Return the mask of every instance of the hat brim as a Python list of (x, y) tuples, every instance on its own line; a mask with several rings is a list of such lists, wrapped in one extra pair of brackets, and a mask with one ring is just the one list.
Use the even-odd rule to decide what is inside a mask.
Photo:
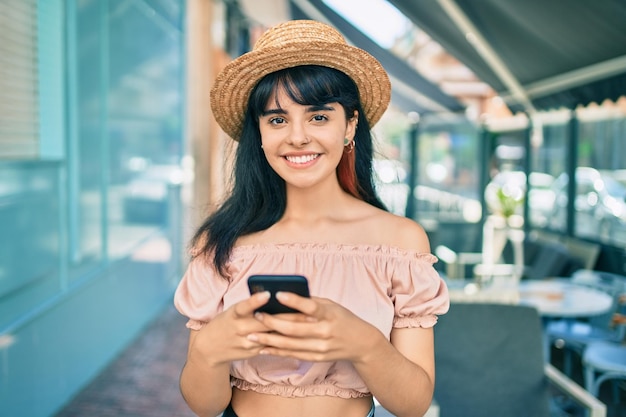
[(280, 47), (268, 47), (246, 53), (229, 63), (218, 76), (211, 90), (211, 107), (217, 122), (232, 139), (239, 140), (245, 113), (251, 91), (263, 77), (278, 70), (305, 65), (318, 65), (336, 69), (348, 75), (357, 84), (362, 106), (369, 124), (373, 126), (379, 121), (389, 104), (391, 87), (388, 75), (380, 63), (372, 55), (361, 49), (343, 43), (309, 42), (296, 42)]

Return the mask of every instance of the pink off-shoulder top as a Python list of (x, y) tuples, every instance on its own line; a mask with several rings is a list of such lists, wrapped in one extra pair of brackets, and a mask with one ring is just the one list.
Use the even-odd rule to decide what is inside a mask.
[[(301, 274), (308, 278), (311, 295), (330, 299), (340, 304), (376, 327), (389, 338), (392, 328), (431, 327), (435, 325), (438, 316), (448, 311), (449, 301), (447, 287), (433, 266), (437, 259), (434, 255), (386, 246), (366, 245), (290, 243), (286, 244), (264, 244), (234, 247), (227, 269), (229, 276), (225, 278), (217, 274), (211, 263), (201, 256), (195, 257), (190, 263), (175, 293), (175, 306), (188, 320), (187, 327), (198, 330), (223, 310), (248, 297), (247, 277), (254, 274), (272, 273), (277, 274)], [(325, 362), (308, 362), (287, 358), (261, 355), (247, 360), (235, 361), (231, 364), (231, 384), (239, 389), (290, 397), (327, 395), (345, 398), (369, 396), (369, 390), (349, 361)]]

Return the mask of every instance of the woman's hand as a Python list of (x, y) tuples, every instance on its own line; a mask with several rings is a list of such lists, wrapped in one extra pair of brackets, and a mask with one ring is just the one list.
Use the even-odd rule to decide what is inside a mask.
[(302, 360), (311, 361), (329, 361), (342, 360), (359, 361), (377, 339), (384, 337), (375, 327), (364, 321), (345, 308), (330, 300), (316, 297), (308, 298), (302, 297), (292, 293), (280, 292), (275, 296), (283, 304), (298, 310), (303, 314), (284, 314), (280, 315), (256, 314), (256, 319), (273, 332), (253, 332), (248, 335), (248, 340), (264, 347), (259, 349), (259, 353), (291, 357)]
[(235, 304), (218, 315), (201, 329), (196, 332), (192, 332), (189, 349), (189, 356), (195, 360), (199, 360), (210, 366), (229, 364), (231, 361), (245, 359), (258, 355), (265, 346), (261, 343), (255, 341), (248, 337), (251, 334), (261, 334), (272, 330), (255, 318), (254, 311), (266, 303), (270, 297), (269, 292), (260, 292), (247, 299)]

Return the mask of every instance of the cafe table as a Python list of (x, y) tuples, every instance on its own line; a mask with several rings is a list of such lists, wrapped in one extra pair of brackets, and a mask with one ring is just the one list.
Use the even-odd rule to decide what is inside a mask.
[(609, 294), (594, 288), (570, 282), (569, 278), (553, 278), (542, 280), (523, 280), (507, 279), (497, 280), (487, 283), (482, 283), (471, 280), (447, 280), (451, 302), (497, 302), (529, 305), (535, 307), (543, 318), (580, 318), (596, 316), (606, 313), (612, 308), (613, 299)]
[(543, 317), (551, 317), (574, 318), (591, 317), (607, 313), (613, 305), (613, 297), (609, 294), (600, 290), (570, 282), (566, 279), (553, 279), (551, 280), (536, 280), (520, 281), (519, 286), (519, 303), (534, 306)]

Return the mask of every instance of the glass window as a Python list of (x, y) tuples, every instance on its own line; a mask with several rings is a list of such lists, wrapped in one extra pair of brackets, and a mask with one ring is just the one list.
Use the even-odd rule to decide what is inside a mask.
[(510, 126), (502, 126), (497, 131), (492, 124), (488, 124), (484, 139), (485, 157), (487, 164), (484, 174), (487, 183), (483, 195), (487, 212), (484, 214), (489, 215), (494, 214), (505, 218), (509, 224), (518, 227), (523, 225), (524, 206), (527, 195), (527, 187), (526, 170), (527, 152), (526, 145), (528, 133), (527, 122), (525, 118)]
[(184, 179), (181, 163), (183, 153), (182, 144), (183, 68), (181, 48), (183, 41), (181, 32), (182, 12), (179, 2), (167, 1), (168, 8), (147, 8), (159, 4), (155, 2), (131, 2), (127, 8), (112, 7), (109, 20), (107, 104), (108, 152), (107, 170), (108, 196), (107, 214), (108, 226), (108, 253), (111, 258), (123, 256), (137, 243), (166, 226), (171, 205), (178, 203), (180, 186)]
[(77, 3), (71, 15), (70, 33), (75, 60), (70, 63), (70, 87), (71, 95), (70, 118), (74, 134), (70, 136), (69, 156), (72, 181), (69, 188), (70, 202), (70, 254), (74, 276), (80, 275), (83, 270), (104, 260), (125, 257), (142, 241), (166, 230), (171, 205), (179, 204), (179, 190), (187, 175), (182, 171), (183, 139), (183, 42), (182, 29), (183, 13), (182, 2), (175, 0), (163, 0), (152, 2), (105, 2), (90, 0)]
[(570, 137), (572, 132), (569, 119), (562, 122), (544, 126), (541, 141), (533, 145), (530, 171), (544, 173), (555, 177), (550, 191), (546, 192), (544, 202), (554, 202), (545, 205), (548, 209), (545, 216), (534, 211), (532, 201), (529, 202), (531, 218), (540, 219), (533, 224), (540, 227), (545, 226), (561, 233), (568, 233), (567, 227), (568, 223), (569, 179), (567, 162), (570, 154), (570, 143), (575, 144), (575, 181), (573, 203), (572, 233), (576, 236), (618, 246), (626, 244), (626, 186), (623, 181), (626, 170), (626, 160), (623, 156), (626, 151), (626, 145), (622, 139), (626, 134), (626, 119), (616, 110), (610, 111), (594, 109), (585, 109), (578, 112), (577, 129), (578, 137)]
[[(458, 251), (474, 251), (480, 239), (480, 221), (482, 215), (480, 189), (480, 167), (477, 163), (480, 159), (480, 144), (478, 128), (466, 119), (460, 117), (454, 122), (447, 121), (443, 123), (435, 117), (424, 117), (419, 126), (419, 135), (417, 143), (417, 172), (415, 172), (415, 187), (412, 193), (415, 209), (413, 216), (431, 233), (431, 246), (442, 244)], [(467, 239), (458, 239), (459, 234), (464, 234)]]
[(589, 110), (580, 113), (579, 142), (578, 152), (579, 160), (576, 176), (577, 184), (575, 202), (576, 217), (575, 222), (575, 233), (580, 236), (589, 238), (613, 245), (623, 247), (626, 243), (626, 186), (624, 182), (624, 172), (626, 172), (626, 145), (623, 139), (626, 135), (626, 116), (618, 110), (614, 109), (599, 115)]
[(565, 181), (567, 168), (568, 142), (568, 126), (565, 119), (559, 123), (542, 125), (542, 134), (531, 138), (530, 165), (530, 190), (528, 194), (528, 220), (531, 228), (546, 228), (564, 233), (566, 232), (567, 194), (567, 181)]
[(63, 16), (60, 1), (26, 1), (0, 1), (0, 249), (0, 327), (12, 323), (26, 312), (59, 293), (63, 287), (64, 234), (60, 224), (64, 207), (61, 202), (64, 184), (63, 137), (63, 55), (59, 49), (63, 39)]
[(104, 85), (106, 26), (106, 14), (98, 1), (86, 1), (75, 4), (70, 2), (71, 13), (67, 16), (71, 49), (68, 54), (69, 90), (69, 117), (70, 131), (68, 151), (68, 168), (69, 172), (68, 197), (69, 248), (68, 252), (70, 264), (74, 267), (71, 271), (74, 277), (80, 276), (89, 267), (102, 261), (104, 255), (103, 250), (104, 237), (103, 228), (104, 194), (103, 159), (105, 158), (106, 102), (102, 95)]

